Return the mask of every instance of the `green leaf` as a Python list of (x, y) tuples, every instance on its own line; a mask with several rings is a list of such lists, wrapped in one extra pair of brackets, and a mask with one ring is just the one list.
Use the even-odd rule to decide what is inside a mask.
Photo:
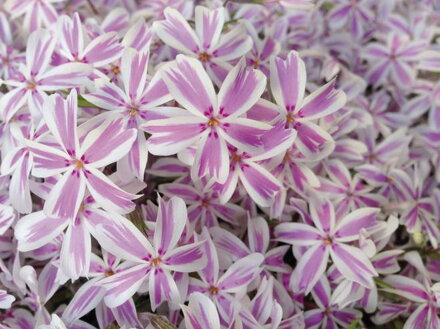
[(383, 288), (393, 289), (395, 288), (391, 285), (377, 278), (374, 279), (374, 280), (377, 286)]
[(78, 107), (87, 108), (99, 108), (99, 107), (89, 102), (84, 98), (80, 95), (78, 95)]
[(428, 253), (427, 256), (431, 258), (436, 260), (440, 260), (440, 253), (438, 252), (430, 252), (432, 253)]
[(160, 316), (156, 315), (154, 315), (150, 317), (150, 324), (156, 329), (175, 329), (177, 328), (165, 319)]
[(357, 329), (359, 322), (360, 324), (361, 319), (359, 318), (355, 320), (345, 329)]

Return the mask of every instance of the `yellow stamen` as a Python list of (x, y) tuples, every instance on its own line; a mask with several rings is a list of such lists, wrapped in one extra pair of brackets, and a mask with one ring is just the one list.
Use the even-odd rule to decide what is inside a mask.
[(292, 114), (293, 113), (288, 113), (286, 116), (286, 120), (288, 123), (292, 123), (296, 121), (295, 120)]
[(129, 113), (129, 115), (133, 117), (137, 115), (139, 111), (138, 109), (132, 108)]
[(152, 259), (150, 263), (152, 265), (150, 266), (156, 267), (161, 261), (162, 260), (158, 257), (153, 259)]
[(219, 292), (219, 291), (218, 287), (212, 286), (211, 288), (210, 286), (209, 292), (214, 295), (218, 294)]
[(82, 168), (84, 165), (82, 161), (78, 160), (74, 163), (76, 164), (76, 168)]
[(216, 119), (212, 118), (211, 118), (208, 123), (208, 125), (212, 127), (213, 126), (217, 126), (219, 123)]
[(324, 238), (324, 243), (328, 245), (331, 245), (332, 243), (332, 239), (330, 238), (326, 238), (325, 240)]
[(121, 72), (119, 67), (117, 66), (116, 66), (112, 68), (112, 72), (117, 75), (118, 74), (122, 73)]
[(199, 56), (199, 60), (203, 62), (208, 62), (210, 59), (211, 57), (212, 56), (206, 53), (200, 53)]

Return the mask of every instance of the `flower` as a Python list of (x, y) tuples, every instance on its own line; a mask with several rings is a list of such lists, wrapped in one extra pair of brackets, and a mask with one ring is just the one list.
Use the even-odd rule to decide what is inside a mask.
[(49, 146), (40, 142), (26, 141), (34, 159), (32, 174), (37, 177), (49, 177), (57, 174), (64, 173), (62, 177), (53, 188), (44, 206), (45, 212), (49, 217), (74, 219), (80, 207), (86, 187), (96, 201), (105, 209), (122, 213), (126, 213), (132, 210), (133, 205), (132, 201), (136, 196), (122, 190), (113, 183), (98, 169), (120, 159), (126, 154), (136, 138), (136, 129), (124, 129), (122, 120), (108, 121), (104, 122), (97, 127), (84, 134), (80, 143), (77, 131), (77, 94), (74, 89), (65, 101), (60, 95), (51, 95), (45, 103), (44, 120), (54, 138), (55, 146)]
[(103, 248), (117, 256), (130, 261), (123, 270), (100, 281), (100, 284), (106, 288), (105, 302), (110, 307), (115, 307), (120, 305), (130, 298), (139, 288), (143, 282), (147, 279), (151, 298), (151, 306), (154, 311), (164, 300), (175, 303), (179, 303), (181, 297), (177, 286), (172, 276), (172, 272), (183, 273), (194, 272), (204, 268), (207, 260), (203, 250), (203, 241), (177, 246), (187, 221), (187, 212), (185, 204), (182, 199), (175, 197), (166, 202), (159, 198), (159, 210), (152, 244), (130, 221), (122, 221), (101, 225), (98, 229), (97, 238)]
[(371, 287), (372, 278), (377, 274), (369, 259), (361, 250), (347, 243), (358, 239), (360, 228), (370, 229), (374, 227), (379, 209), (375, 208), (361, 208), (354, 211), (336, 221), (334, 207), (332, 203), (326, 200), (314, 199), (310, 206), (310, 212), (312, 223), (281, 223), (276, 226), (275, 233), (277, 240), (297, 246), (307, 247), (292, 275), (292, 282), (295, 290), (310, 292), (324, 272), (330, 256), (336, 267), (343, 276), (366, 287)]
[(242, 28), (239, 26), (233, 29), (223, 36), (222, 31), (225, 21), (225, 13), (222, 7), (212, 10), (198, 5), (195, 9), (195, 32), (186, 21), (184, 17), (175, 9), (169, 7), (164, 10), (165, 20), (153, 23), (153, 29), (163, 42), (187, 55), (197, 58), (201, 61), (210, 76), (218, 86), (221, 84), (232, 67), (229, 63), (240, 58), (251, 48), (252, 44), (250, 37), (245, 35)]
[(171, 94), (186, 110), (178, 109), (172, 118), (157, 120), (152, 120), (143, 126), (146, 131), (152, 135), (148, 141), (148, 150), (155, 155), (169, 155), (174, 154), (193, 144), (198, 145), (191, 176), (201, 178), (208, 175), (221, 183), (226, 181), (229, 173), (229, 163), (227, 145), (229, 143), (242, 150), (254, 151), (261, 143), (259, 136), (271, 126), (242, 117), (250, 107), (257, 102), (263, 91), (267, 80), (261, 72), (254, 70), (250, 71), (246, 69), (243, 60), (238, 63), (225, 79), (218, 94), (215, 93), (214, 87), (202, 65), (198, 60), (180, 54), (175, 61), (163, 70), (162, 76)]

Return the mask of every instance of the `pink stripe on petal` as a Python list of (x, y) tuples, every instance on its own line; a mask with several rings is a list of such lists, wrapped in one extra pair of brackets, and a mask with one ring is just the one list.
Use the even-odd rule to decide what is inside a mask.
[(262, 255), (257, 253), (254, 253), (242, 258), (230, 266), (226, 272), (222, 275), (218, 282), (218, 288), (222, 291), (231, 293), (232, 292), (237, 292), (244, 288), (259, 274), (260, 270), (260, 266), (264, 259)]
[(274, 232), (276, 239), (283, 242), (291, 244), (295, 246), (306, 246), (318, 244), (322, 244), (324, 239), (324, 238), (318, 230), (311, 226), (305, 224), (299, 223), (282, 223), (277, 225)]
[(89, 81), (88, 77), (92, 72), (92, 68), (90, 65), (81, 63), (67, 63), (54, 67), (38, 77), (38, 86), (41, 90), (48, 91), (54, 91), (69, 88), (73, 88), (80, 87), (84, 85)]
[(149, 152), (155, 155), (170, 155), (175, 154), (193, 144), (200, 139), (200, 134), (205, 130), (201, 127), (201, 123), (207, 121), (196, 117), (175, 117), (169, 119), (153, 120), (144, 125), (143, 129), (152, 135), (147, 142)]
[(226, 182), (229, 172), (229, 154), (226, 143), (222, 136), (219, 136), (216, 128), (211, 128), (206, 137), (202, 139), (196, 153), (192, 170), (192, 177), (199, 179), (205, 177), (206, 175), (213, 178), (220, 183)]
[(211, 80), (201, 64), (198, 60), (181, 55), (177, 55), (176, 61), (164, 68), (162, 76), (172, 96), (184, 107), (195, 115), (209, 118), (217, 109), (217, 103), (215, 91)]
[(42, 211), (32, 213), (21, 218), (16, 225), (14, 234), (18, 242), (18, 249), (23, 252), (34, 250), (50, 242), (64, 230), (68, 223), (68, 219), (54, 218), (50, 218)]
[(201, 196), (197, 190), (193, 187), (185, 184), (173, 183), (169, 183), (167, 184), (161, 184), (159, 187), (159, 191), (169, 197), (176, 196), (183, 199), (185, 202), (190, 204), (201, 200)]
[(199, 41), (196, 35), (186, 20), (179, 11), (171, 7), (169, 7), (164, 10), (165, 20), (156, 22), (153, 24), (153, 29), (156, 34), (163, 42), (176, 49), (188, 54), (199, 52)]
[(145, 88), (146, 81), (149, 56), (149, 51), (145, 52), (139, 53), (132, 49), (128, 47), (125, 51), (122, 57), (121, 64), (122, 79), (124, 86), (125, 91), (132, 102), (135, 103), (139, 100)]
[(251, 50), (252, 46), (252, 41), (251, 37), (246, 34), (244, 26), (238, 26), (233, 29), (225, 34), (221, 35), (218, 43), (212, 50), (215, 57), (222, 61), (230, 61), (238, 59), (243, 56)]
[(85, 173), (87, 187), (91, 194), (98, 204), (107, 210), (119, 213), (127, 213), (132, 211), (135, 205), (132, 201), (133, 199), (137, 198), (137, 196), (126, 192), (114, 184), (111, 180), (98, 170), (93, 168), (88, 168), (86, 175)]
[(323, 198), (313, 198), (310, 202), (310, 214), (314, 224), (319, 230), (328, 234), (333, 231), (335, 223), (335, 212), (333, 204), (327, 199)]
[(226, 122), (220, 126), (222, 131), (218, 132), (231, 144), (243, 151), (251, 153), (256, 151), (262, 144), (261, 138), (264, 133), (268, 131), (269, 126), (263, 123), (253, 120), (242, 118), (237, 118), (228, 118)]
[(355, 210), (340, 220), (338, 222), (335, 228), (334, 236), (338, 241), (345, 242), (356, 240), (359, 238), (359, 231), (362, 229), (366, 229), (367, 231), (373, 227), (377, 223), (376, 218), (380, 210), (379, 208), (361, 208)]
[(354, 281), (367, 288), (371, 288), (374, 284), (373, 281), (373, 277), (378, 275), (367, 256), (359, 249), (342, 243), (337, 243), (331, 245), (330, 251), (331, 257), (336, 267), (343, 276), (349, 280)]
[(8, 229), (12, 224), (15, 218), (14, 208), (6, 205), (0, 204), (0, 235), (3, 235)]
[(264, 218), (260, 217), (256, 217), (248, 220), (248, 237), (250, 250), (254, 252), (258, 252), (264, 254), (268, 250), (270, 239), (270, 234), (268, 225)]
[(387, 59), (386, 59), (373, 64), (369, 70), (366, 75), (366, 77), (368, 81), (375, 85), (379, 85), (382, 84), (388, 75), (390, 71), (391, 62)]
[(214, 227), (210, 229), (210, 232), (216, 248), (223, 249), (222, 251), (228, 254), (234, 259), (240, 259), (245, 257), (250, 254), (250, 251), (243, 241), (236, 236), (230, 232), (226, 230), (219, 227)]
[(335, 90), (335, 84), (336, 80), (332, 80), (305, 98), (303, 103), (301, 109), (297, 109), (299, 117), (303, 117), (308, 120), (313, 120), (324, 117), (337, 111), (342, 108), (345, 104), (347, 100), (345, 93), (341, 90)]
[(123, 37), (122, 43), (124, 46), (133, 48), (138, 51), (142, 51), (148, 49), (150, 45), (153, 34), (152, 29), (142, 20), (138, 20), (125, 34), (124, 39)]
[(216, 306), (212, 300), (208, 297), (198, 292), (195, 292), (189, 296), (189, 306), (183, 306), (182, 304), (182, 309), (184, 316), (186, 327), (188, 329), (221, 329), (220, 324), (218, 312)]
[(336, 160), (329, 160), (331, 161), (327, 162), (326, 168), (328, 173), (330, 177), (336, 184), (345, 188), (350, 188), (351, 184), (351, 177), (350, 173), (347, 168), (343, 163), (342, 161)]
[(269, 172), (261, 166), (251, 162), (247, 162), (241, 167), (241, 171), (239, 172), (239, 176), (242, 183), (249, 195), (256, 203), (262, 207), (267, 207), (271, 206), (274, 200), (275, 196), (281, 189), (281, 183)]
[(166, 254), (166, 258), (164, 260), (164, 265), (171, 270), (178, 272), (194, 272), (202, 270), (206, 266), (207, 262), (204, 252), (204, 241), (200, 242), (182, 246), (175, 249)]
[(198, 5), (195, 9), (195, 24), (196, 32), (200, 40), (201, 45), (204, 50), (209, 50), (212, 46), (217, 44), (221, 34), (225, 18), (224, 8), (220, 7), (216, 9), (212, 10)]
[(143, 108), (153, 108), (164, 103), (165, 103), (173, 98), (170, 94), (166, 85), (158, 71), (149, 82), (146, 88), (143, 92), (140, 102), (140, 106)]
[(168, 250), (172, 250), (181, 238), (187, 219), (187, 210), (184, 202), (181, 198), (173, 197), (169, 201), (165, 202), (163, 199), (159, 198), (158, 203), (159, 208), (158, 211), (157, 220), (154, 233), (154, 245), (159, 256), (166, 254)]
[(0, 108), (2, 119), (7, 122), (11, 120), (12, 118), (17, 112), (26, 102), (26, 98), (27, 89), (23, 88), (15, 88), (3, 95), (0, 100)]
[(94, 84), (95, 90), (90, 94), (86, 94), (82, 95), (86, 100), (95, 105), (102, 108), (109, 110), (122, 110), (127, 108), (127, 103), (125, 97), (125, 93), (116, 85), (110, 82), (107, 79), (103, 78), (101, 79), (95, 79)]
[(73, 322), (93, 310), (102, 299), (105, 294), (105, 289), (101, 286), (95, 285), (94, 281), (89, 281), (80, 287), (64, 311), (62, 316), (65, 321), (69, 322)]
[(401, 296), (411, 301), (418, 303), (426, 303), (430, 297), (425, 288), (421, 283), (411, 278), (406, 277), (402, 275), (390, 275), (383, 280), (394, 288), (387, 289), (387, 291), (392, 292)]
[(179, 303), (180, 299), (180, 294), (178, 289), (176, 283), (171, 275), (168, 271), (161, 268), (153, 268), (150, 274), (149, 281), (149, 290), (151, 307), (154, 312), (162, 302), (166, 301), (174, 303)]
[(314, 160), (316, 161), (327, 156), (334, 150), (335, 144), (334, 140), (328, 133), (318, 126), (309, 122), (301, 122), (294, 128), (298, 132), (295, 144), (302, 153), (310, 160)]
[(85, 180), (81, 172), (76, 169), (69, 169), (52, 189), (44, 205), (44, 211), (49, 217), (58, 218), (67, 218), (74, 220), (81, 204), (85, 193)]
[(78, 13), (74, 13), (73, 18), (64, 15), (60, 17), (58, 23), (59, 41), (66, 52), (74, 58), (78, 58), (81, 54), (84, 45), (82, 25), (80, 18)]
[(118, 273), (106, 278), (98, 283), (106, 289), (106, 294), (104, 299), (107, 306), (112, 307), (116, 307), (122, 304), (132, 297), (140, 287), (143, 282), (147, 279), (149, 272), (149, 268), (146, 267), (146, 264), (141, 264), (124, 270)]
[(112, 309), (114, 315), (119, 325), (128, 327), (132, 328), (141, 327), (141, 323), (139, 321), (136, 309), (134, 302), (132, 298), (131, 298), (121, 305), (117, 307)]
[(221, 117), (225, 117), (232, 116), (237, 117), (243, 114), (256, 104), (264, 90), (266, 85), (266, 77), (260, 71), (247, 69), (244, 60), (241, 60), (229, 73), (223, 82), (218, 95), (218, 112)]
[(142, 233), (127, 219), (121, 216), (117, 216), (113, 222), (107, 222), (107, 224), (102, 225), (98, 225), (94, 236), (104, 249), (118, 257), (134, 262), (145, 262), (151, 258), (154, 250), (150, 243)]
[(202, 232), (202, 238), (205, 239), (204, 246), (204, 252), (206, 260), (206, 266), (199, 271), (199, 274), (203, 281), (209, 284), (209, 285), (213, 285), (217, 282), (219, 273), (219, 261), (218, 257), (217, 250), (206, 228)]
[(60, 266), (64, 274), (73, 280), (77, 279), (81, 276), (87, 275), (90, 265), (91, 243), (91, 238), (85, 224), (77, 217), (68, 228), (64, 237), (63, 243), (60, 254), (61, 262)]
[(109, 120), (103, 123), (89, 133), (83, 142), (81, 148), (83, 153), (81, 158), (92, 165), (96, 168), (102, 167), (120, 159), (129, 151), (137, 136), (137, 131), (134, 129), (128, 129), (126, 128), (122, 119), (118, 119), (116, 120)]
[(305, 90), (306, 76), (305, 64), (296, 51), (291, 51), (285, 60), (279, 57), (273, 59), (270, 64), (270, 79), (271, 90), (276, 102), (282, 109), (282, 111), (291, 111), (300, 106), (303, 100)]
[(50, 32), (46, 30), (34, 31), (29, 37), (26, 49), (26, 63), (29, 70), (30, 75), (34, 77), (39, 73), (45, 71), (51, 59), (52, 53), (54, 49), (56, 41)]
[(303, 254), (298, 263), (292, 276), (292, 283), (293, 287), (299, 291), (305, 291), (306, 294), (311, 291), (314, 286), (326, 270), (329, 254), (329, 249), (325, 244), (321, 244), (310, 247), (305, 254)]
[(59, 95), (53, 95), (46, 99), (44, 106), (43, 117), (48, 127), (61, 146), (63, 147), (64, 151), (72, 157), (75, 157), (79, 147), (77, 135), (76, 131), (77, 127), (77, 94), (76, 90), (73, 90), (68, 97), (66, 101)]
[(109, 32), (99, 36), (90, 42), (84, 51), (83, 58), (83, 62), (92, 64), (95, 67), (100, 67), (108, 64), (118, 59), (122, 54), (124, 48), (119, 42), (119, 38), (117, 32)]

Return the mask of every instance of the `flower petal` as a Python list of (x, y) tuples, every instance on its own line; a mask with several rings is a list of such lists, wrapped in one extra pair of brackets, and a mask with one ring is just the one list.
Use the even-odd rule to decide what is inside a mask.
[(204, 241), (195, 243), (182, 246), (175, 249), (166, 254), (166, 258), (164, 261), (164, 265), (171, 270), (178, 272), (194, 272), (199, 271), (206, 267), (207, 261), (206, 257), (204, 253)]
[(155, 33), (163, 42), (176, 49), (188, 54), (199, 52), (199, 42), (196, 35), (182, 14), (174, 8), (168, 7), (164, 11), (165, 20), (155, 22), (153, 25), (153, 29)]
[(86, 63), (90, 63), (95, 67), (100, 67), (108, 64), (113, 62), (119, 58), (122, 54), (124, 48), (119, 42), (119, 35), (115, 32), (109, 32), (99, 36), (91, 41), (87, 46), (82, 56), (82, 60)]
[(244, 288), (258, 275), (261, 270), (260, 266), (265, 258), (261, 254), (257, 253), (254, 253), (240, 259), (230, 266), (226, 272), (222, 275), (218, 282), (218, 288), (224, 292), (228, 292), (230, 293), (237, 292)]
[(199, 61), (193, 58), (182, 55), (177, 55), (176, 60), (163, 69), (162, 76), (171, 94), (176, 100), (180, 104), (189, 111), (198, 116), (203, 117), (211, 115), (217, 108), (217, 101), (214, 87), (208, 75)]
[(158, 202), (159, 209), (158, 210), (157, 220), (154, 233), (154, 245), (159, 255), (163, 255), (167, 253), (168, 250), (172, 250), (177, 244), (181, 237), (187, 221), (187, 209), (185, 203), (181, 198), (173, 197), (167, 202), (159, 197)]
[(296, 246), (308, 246), (322, 243), (324, 238), (321, 234), (320, 231), (309, 225), (304, 224), (300, 223), (281, 223), (276, 226), (274, 233), (277, 240), (286, 243)]
[(140, 287), (143, 282), (148, 278), (149, 268), (144, 264), (140, 264), (124, 270), (118, 273), (108, 277), (99, 282), (99, 284), (106, 288), (106, 294), (104, 298), (106, 305), (110, 307), (116, 307), (121, 305), (134, 295)]
[(69, 169), (62, 177), (51, 190), (51, 191), (44, 205), (44, 211), (50, 218), (64, 218), (75, 219), (85, 194), (85, 180), (81, 171), (74, 169)]
[(367, 256), (359, 249), (342, 243), (333, 243), (330, 249), (330, 253), (333, 261), (336, 267), (343, 276), (349, 280), (354, 281), (367, 288), (372, 288), (374, 284), (372, 278), (378, 275)]
[(63, 243), (60, 254), (61, 262), (61, 268), (64, 274), (73, 280), (77, 279), (81, 276), (86, 276), (88, 273), (90, 265), (91, 245), (91, 239), (90, 234), (85, 224), (78, 216), (68, 228), (64, 237)]
[(314, 286), (323, 274), (325, 271), (327, 266), (329, 253), (329, 249), (326, 245), (322, 244), (319, 244), (312, 246), (303, 254), (298, 263), (292, 275), (291, 281), (292, 281), (293, 288), (296, 291), (304, 291), (306, 294), (311, 291)]
[(290, 51), (286, 59), (284, 60), (279, 57), (272, 58), (270, 64), (270, 81), (271, 91), (276, 102), (282, 109), (282, 111), (291, 110), (299, 107), (302, 103), (304, 95), (307, 78), (306, 73), (305, 64), (296, 51)]
[(67, 225), (69, 220), (60, 218), (51, 218), (45, 215), (43, 211), (38, 211), (24, 216), (18, 221), (14, 232), (15, 236), (18, 241), (18, 249), (23, 252), (34, 250), (45, 245), (50, 242), (62, 232)]
[(249, 161), (245, 163), (245, 165), (241, 167), (239, 174), (240, 179), (242, 183), (249, 195), (256, 203), (262, 207), (270, 207), (274, 200), (275, 196), (281, 189), (281, 183), (268, 171), (259, 165)]
[(82, 144), (81, 149), (83, 153), (82, 157), (86, 163), (90, 163), (96, 168), (102, 167), (120, 159), (129, 151), (137, 136), (137, 131), (134, 129), (126, 129), (122, 119), (116, 120), (108, 120), (91, 131), (86, 137)]

